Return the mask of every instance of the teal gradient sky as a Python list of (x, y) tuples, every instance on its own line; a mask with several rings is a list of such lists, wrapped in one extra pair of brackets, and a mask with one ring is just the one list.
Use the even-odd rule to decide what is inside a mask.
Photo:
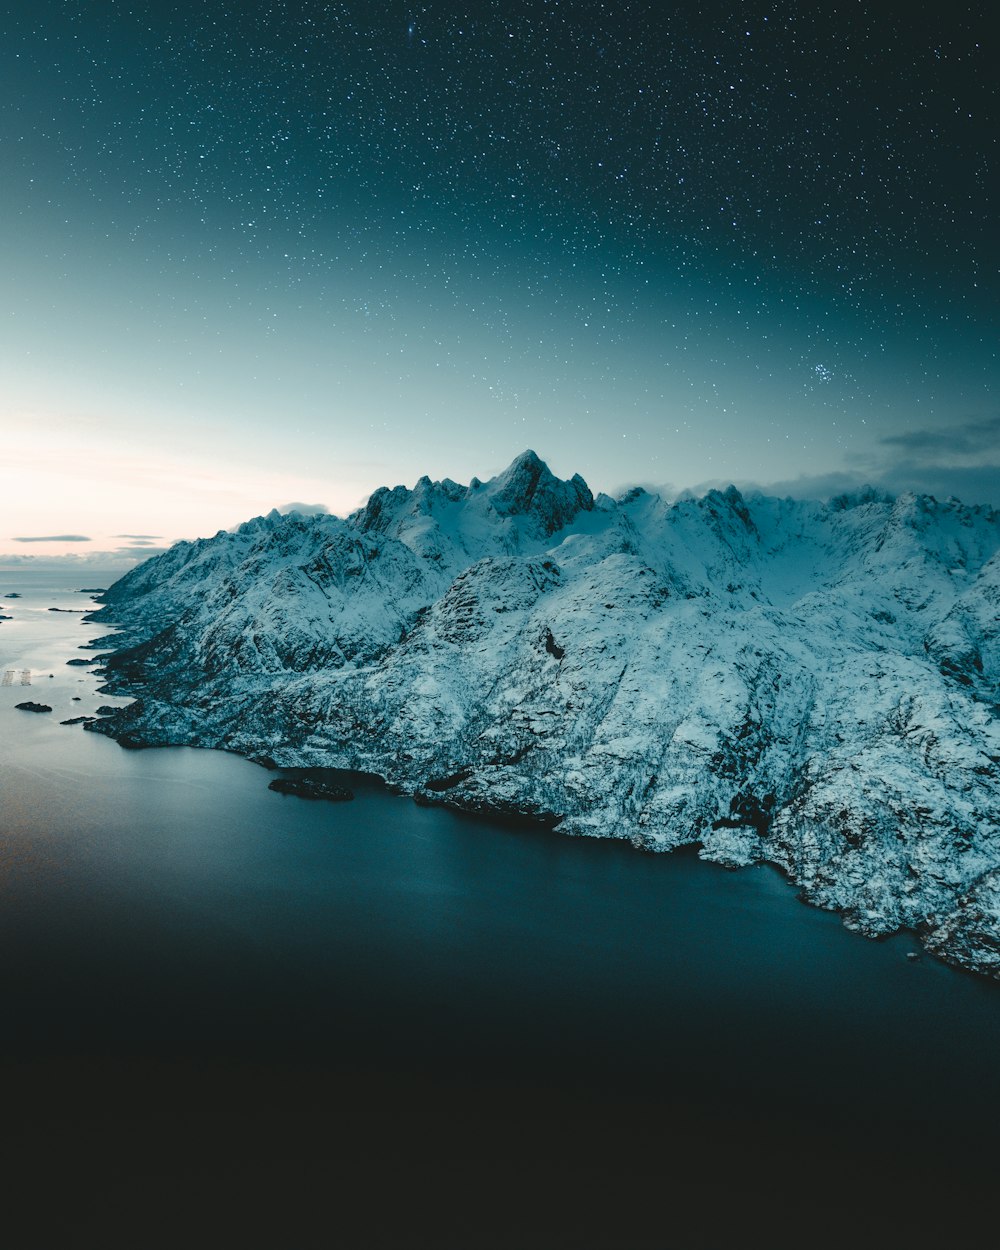
[[(348, 511), (380, 484), (491, 475), (531, 445), (563, 476), (579, 470), (596, 491), (642, 482), (674, 491), (727, 481), (816, 495), (866, 481), (1000, 504), (1000, 424), (996, 401), (997, 235), (989, 174), (997, 140), (993, 60), (974, 6), (857, 10), (848, 26), (798, 5), (702, 6), (698, 16), (592, 4), (486, 4), (465, 8), (300, 4), (59, 4), (45, 0), (8, 16), (0, 58), (0, 268), (2, 282), (0, 552), (30, 555), (115, 548), (123, 530), (160, 542), (207, 533), (296, 500)], [(90, 543), (20, 543), (16, 539), (83, 534)]]

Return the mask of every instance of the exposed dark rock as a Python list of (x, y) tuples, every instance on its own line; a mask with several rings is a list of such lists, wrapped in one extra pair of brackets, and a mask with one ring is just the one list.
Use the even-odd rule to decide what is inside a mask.
[(97, 718), (90, 716), (78, 716), (61, 721), (60, 724), (70, 726), (83, 723), (89, 723), (95, 720)]
[(31, 701), (25, 701), (15, 705), (16, 709), (39, 713), (49, 713), (53, 710), (51, 706)]
[(473, 769), (463, 769), (453, 774), (440, 778), (428, 779), (424, 784), (425, 789), (432, 792), (443, 792), (452, 788), (469, 778), (472, 774)]
[(567, 482), (555, 477), (544, 462), (531, 450), (521, 454), (496, 480), (492, 500), (494, 510), (501, 516), (531, 514), (537, 517), (544, 533), (551, 534), (566, 526), (580, 511), (590, 511), (594, 505), (593, 496), (582, 477), (576, 475)]
[(355, 797), (350, 789), (331, 781), (309, 777), (281, 777), (270, 782), (268, 788), (283, 795), (292, 795), (303, 798), (316, 800), (323, 799), (331, 801), (348, 801)]

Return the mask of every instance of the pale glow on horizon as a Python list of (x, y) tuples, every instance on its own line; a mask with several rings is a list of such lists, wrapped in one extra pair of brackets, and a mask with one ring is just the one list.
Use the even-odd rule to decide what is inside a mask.
[[(229, 457), (215, 469), (194, 455), (180, 454), (101, 432), (88, 424), (68, 431), (61, 423), (22, 413), (5, 419), (0, 466), (0, 558), (65, 556), (78, 557), (102, 551), (120, 557), (130, 535), (148, 535), (156, 549), (182, 539), (206, 537), (296, 500), (325, 505), (332, 512), (344, 516), (363, 502), (372, 489), (353, 466), (345, 465), (344, 474), (328, 478), (309, 473), (296, 474)], [(88, 536), (89, 542), (18, 542), (17, 538), (72, 534)]]

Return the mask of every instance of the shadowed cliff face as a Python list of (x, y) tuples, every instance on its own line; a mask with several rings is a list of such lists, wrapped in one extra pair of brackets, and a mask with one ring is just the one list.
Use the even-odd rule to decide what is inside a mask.
[(813, 903), (841, 911), (848, 924), (872, 935), (912, 926), (944, 957), (1000, 975), (1000, 917), (994, 885), (1000, 866), (1000, 727), (997, 708), (1000, 519), (996, 513), (909, 495), (841, 497), (830, 505), (743, 497), (733, 488), (671, 505), (644, 491), (595, 500), (580, 477), (562, 482), (530, 451), (497, 477), (464, 487), (448, 480), (380, 490), (350, 519), (270, 515), (200, 543), (180, 544), (136, 569), (110, 589), (99, 617), (126, 625), (125, 646), (107, 665), (112, 689), (139, 697), (133, 708), (92, 728), (137, 743), (191, 742), (302, 765), (336, 765), (376, 772), (423, 800), (549, 817), (566, 833), (625, 838), (649, 850), (699, 842), (703, 856), (734, 866), (765, 859), (783, 866)]
[(570, 524), (579, 512), (592, 510), (594, 503), (593, 496), (583, 479), (577, 474), (568, 482), (557, 479), (533, 451), (527, 451), (515, 460), (508, 469), (490, 484), (485, 493), (494, 511), (500, 516), (526, 516), (534, 519), (540, 532), (547, 536)]

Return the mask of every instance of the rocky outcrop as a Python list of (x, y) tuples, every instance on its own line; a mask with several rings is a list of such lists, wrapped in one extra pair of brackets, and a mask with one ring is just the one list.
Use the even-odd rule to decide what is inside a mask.
[(355, 797), (349, 788), (327, 778), (311, 776), (292, 776), (278, 778), (269, 783), (268, 789), (284, 795), (291, 795), (312, 800), (349, 801)]
[(530, 451), (489, 483), (430, 482), (381, 490), (348, 519), (271, 514), (209, 540), (177, 545), (112, 585), (96, 618), (125, 626), (124, 635), (101, 639), (110, 690), (137, 700), (87, 728), (129, 744), (196, 743), (271, 759), (282, 767), (338, 767), (377, 773), (422, 801), (544, 818), (568, 834), (625, 838), (650, 851), (697, 842), (704, 857), (731, 866), (766, 860), (782, 867), (812, 903), (840, 911), (848, 925), (872, 936), (912, 927), (935, 953), (967, 967), (998, 974), (1000, 838), (1000, 723), (997, 705), (1000, 514), (928, 497), (863, 493), (822, 504), (742, 496), (734, 488), (671, 504), (643, 490), (595, 499), (579, 477), (562, 482)]

